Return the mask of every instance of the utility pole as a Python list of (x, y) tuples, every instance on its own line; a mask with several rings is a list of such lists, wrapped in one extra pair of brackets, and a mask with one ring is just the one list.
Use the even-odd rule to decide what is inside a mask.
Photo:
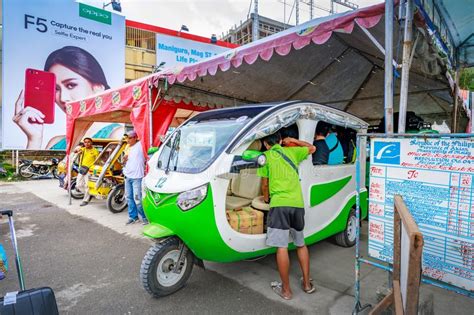
[(314, 17), (314, 7), (313, 0), (311, 0), (309, 1), (310, 11), (310, 19), (312, 20)]
[(252, 38), (252, 42), (257, 41), (259, 38), (259, 24), (258, 5), (258, 0), (254, 0), (254, 10), (253, 19)]
[(296, 19), (296, 23), (294, 24), (299, 25), (299, 0), (295, 0), (295, 1), (296, 17), (295, 15)]

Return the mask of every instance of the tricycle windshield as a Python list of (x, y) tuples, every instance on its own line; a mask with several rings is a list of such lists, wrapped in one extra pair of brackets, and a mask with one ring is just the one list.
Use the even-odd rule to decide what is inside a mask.
[(158, 161), (157, 167), (160, 169), (185, 173), (198, 173), (204, 170), (217, 158), (233, 139), (238, 132), (256, 115), (263, 110), (249, 111), (245, 112), (241, 110), (233, 110), (220, 112), (214, 115), (204, 114), (198, 115), (179, 128), (168, 138), (161, 151)]
[(97, 166), (104, 166), (107, 161), (112, 153), (116, 148), (118, 146), (122, 144), (118, 143), (109, 143), (102, 151), (99, 155), (94, 164)]

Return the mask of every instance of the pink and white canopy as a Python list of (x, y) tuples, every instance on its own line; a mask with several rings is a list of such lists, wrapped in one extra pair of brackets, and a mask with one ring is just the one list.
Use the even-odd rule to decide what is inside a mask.
[[(181, 69), (169, 69), (153, 77), (154, 84), (161, 87), (163, 97), (170, 101), (208, 107), (234, 106), (245, 103), (255, 103), (288, 100), (309, 100), (329, 105), (356, 115), (370, 122), (375, 122), (383, 118), (384, 72), (384, 55), (369, 38), (362, 28), (366, 29), (379, 43), (384, 43), (384, 3), (359, 10), (316, 19), (247, 45), (236, 48), (207, 60)], [(408, 109), (427, 118), (441, 119), (449, 117), (452, 103), (448, 81), (444, 75), (443, 61), (438, 57), (424, 28), (424, 20), (417, 14), (416, 48), (410, 76), (409, 99)], [(395, 21), (394, 39), (395, 55), (401, 59), (402, 44), (398, 42), (399, 30)], [(395, 85), (395, 111), (398, 105), (399, 78)]]

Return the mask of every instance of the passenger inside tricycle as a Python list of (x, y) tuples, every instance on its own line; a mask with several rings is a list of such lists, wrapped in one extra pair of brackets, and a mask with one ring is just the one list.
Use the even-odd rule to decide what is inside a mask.
[[(184, 285), (192, 267), (192, 262), (205, 260), (223, 262), (236, 261), (271, 253), (276, 250), (265, 245), (265, 213), (270, 209), (261, 196), (261, 179), (256, 175), (258, 166), (265, 163), (260, 139), (277, 131), (290, 133), (304, 141), (313, 143), (317, 124), (321, 121), (336, 126), (342, 131), (365, 132), (368, 125), (363, 121), (347, 113), (325, 106), (308, 102), (287, 102), (285, 103), (263, 104), (204, 112), (197, 115), (175, 130), (149, 162), (149, 172), (145, 179), (146, 193), (143, 202), (145, 212), (150, 223), (143, 231), (146, 236), (160, 240), (148, 252), (142, 264), (142, 281), (147, 291), (156, 296), (170, 294)], [(355, 241), (355, 230), (357, 223), (354, 212), (356, 196), (355, 165), (351, 162), (335, 165), (315, 165), (309, 157), (300, 164), (299, 173), (305, 208), (305, 243), (309, 245), (333, 235), (341, 246), (352, 246)], [(365, 180), (365, 171), (361, 169), (360, 190), (362, 218), (367, 214)], [(173, 262), (169, 270), (156, 269), (165, 257)], [(361, 159), (365, 159), (365, 150), (360, 150)], [(353, 162), (351, 157), (347, 157), (347, 161)]]

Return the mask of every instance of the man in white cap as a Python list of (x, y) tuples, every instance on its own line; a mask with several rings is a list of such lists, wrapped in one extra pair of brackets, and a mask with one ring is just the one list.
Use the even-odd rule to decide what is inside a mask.
[(138, 139), (136, 131), (131, 131), (127, 133), (128, 138), (127, 140), (129, 147), (128, 152), (124, 157), (125, 168), (122, 170), (125, 177), (125, 192), (127, 197), (129, 218), (126, 224), (132, 224), (138, 221), (140, 215), (144, 225), (148, 224), (148, 221), (145, 216), (142, 205), (142, 179), (144, 176), (145, 159), (141, 144)]

